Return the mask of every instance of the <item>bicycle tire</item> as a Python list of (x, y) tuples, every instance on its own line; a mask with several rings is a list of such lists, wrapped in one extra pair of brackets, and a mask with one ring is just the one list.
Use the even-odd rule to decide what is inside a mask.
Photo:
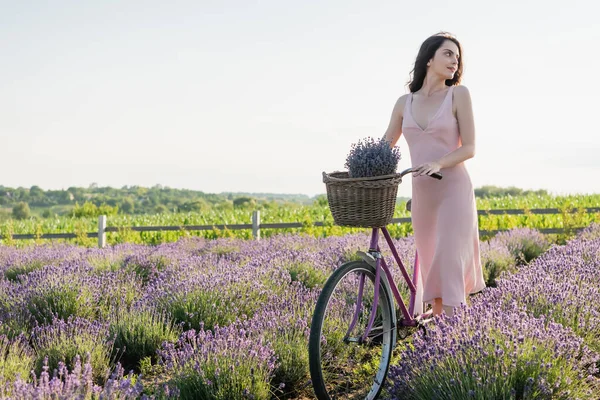
[[(367, 382), (366, 387), (358, 388), (358, 392), (368, 392), (364, 397), (359, 393), (356, 398), (347, 393), (337, 394), (324, 376), (323, 367), (322, 353), (323, 349), (323, 328), (329, 303), (336, 290), (342, 286), (341, 282), (352, 273), (365, 274), (365, 283), (369, 279), (374, 290), (375, 268), (363, 261), (353, 261), (342, 265), (327, 280), (318, 299), (312, 319), (309, 341), (309, 365), (312, 382), (316, 397), (320, 400), (347, 399), (358, 399), (375, 400), (380, 394), (384, 386), (396, 340), (396, 322), (394, 305), (389, 284), (383, 271), (381, 273), (378, 308), (382, 312), (378, 321), (381, 325), (378, 329), (383, 333), (378, 335), (381, 339), (381, 352), (379, 361), (375, 360), (377, 366), (371, 382)], [(344, 343), (348, 346), (366, 346), (366, 343)], [(358, 329), (366, 328), (366, 324), (358, 323)], [(372, 309), (368, 309), (367, 318)], [(347, 324), (342, 329), (347, 330)], [(328, 341), (325, 346), (331, 345)], [(375, 347), (371, 345), (369, 349)], [(374, 339), (372, 343), (376, 344)]]

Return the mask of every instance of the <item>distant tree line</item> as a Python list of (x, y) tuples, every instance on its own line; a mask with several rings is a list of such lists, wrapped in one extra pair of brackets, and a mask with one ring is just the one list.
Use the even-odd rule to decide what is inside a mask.
[(125, 186), (121, 188), (102, 187), (92, 184), (88, 188), (70, 187), (65, 190), (43, 190), (39, 186), (12, 188), (0, 185), (0, 209), (11, 210), (11, 218), (22, 219), (28, 218), (34, 213), (45, 218), (55, 214), (62, 215), (71, 215), (75, 217), (122, 214), (142, 214), (176, 212), (202, 212), (210, 209), (259, 208), (269, 207), (284, 203), (296, 203), (309, 204), (313, 201), (307, 195), (263, 194), (229, 193), (213, 194), (184, 189), (175, 189), (158, 185), (149, 188), (137, 186)]
[(511, 196), (513, 197), (518, 196), (536, 195), (545, 196), (549, 193), (545, 190), (524, 190), (519, 188), (513, 187), (504, 188), (495, 186), (483, 186), (474, 190), (476, 197), (487, 198)]
[[(26, 219), (36, 214), (42, 217), (49, 217), (53, 215), (70, 215), (77, 217), (123, 214), (146, 214), (176, 212), (203, 212), (213, 209), (263, 209), (286, 204), (314, 204), (320, 206), (327, 206), (327, 199), (325, 195), (310, 197), (305, 195), (257, 193), (229, 193), (213, 194), (184, 189), (175, 189), (158, 185), (149, 188), (137, 186), (125, 186), (121, 188), (99, 187), (92, 183), (88, 188), (70, 187), (65, 190), (43, 190), (39, 186), (12, 188), (0, 185), (0, 209), (10, 210), (10, 217), (17, 219)], [(547, 190), (530, 191), (512, 187), (504, 188), (493, 186), (485, 186), (475, 189), (475, 196), (485, 198), (507, 196), (519, 196), (532, 194), (547, 195)]]

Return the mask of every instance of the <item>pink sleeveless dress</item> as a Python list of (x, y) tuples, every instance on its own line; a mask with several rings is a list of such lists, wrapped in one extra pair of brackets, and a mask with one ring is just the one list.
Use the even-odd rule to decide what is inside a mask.
[[(435, 298), (442, 298), (444, 306), (456, 307), (465, 302), (468, 295), (482, 290), (485, 286), (480, 257), (477, 213), (473, 185), (463, 162), (453, 167), (441, 169), (443, 180), (437, 180), (428, 176), (412, 177), (412, 197), (411, 216), (420, 268), (419, 287), (416, 305), (427, 303), (433, 304)], [(440, 107), (425, 129), (421, 128), (414, 119), (412, 113), (412, 92), (406, 102), (402, 127), (402, 131), (408, 144), (413, 166), (437, 160), (461, 146), (458, 123), (452, 112), (453, 85), (448, 91)]]

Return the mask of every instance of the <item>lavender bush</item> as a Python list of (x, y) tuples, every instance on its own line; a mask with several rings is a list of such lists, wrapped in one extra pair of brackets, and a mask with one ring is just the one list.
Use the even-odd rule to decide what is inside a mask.
[(496, 287), (496, 279), (504, 273), (515, 273), (517, 261), (506, 245), (505, 245), (499, 241), (492, 241), (488, 242), (482, 242), (480, 246), (480, 251), (482, 266), (487, 287), (488, 286)]
[(85, 318), (92, 320), (97, 316), (97, 300), (94, 295), (95, 288), (99, 286), (98, 278), (89, 276), (89, 270), (86, 265), (73, 262), (59, 266), (49, 265), (21, 277), (20, 306), (25, 314), (30, 315), (32, 323), (44, 324), (52, 322), (53, 318), (64, 319), (74, 316)]
[(507, 274), (498, 279), (497, 289), (488, 289), (474, 299), (472, 308), (460, 310), (452, 319), (440, 318), (427, 337), (417, 334), (412, 345), (402, 353), (398, 365), (391, 369), (391, 397), (418, 399), (435, 398), (466, 399), (470, 398), (575, 399), (599, 398), (600, 392), (598, 367), (600, 362), (600, 289), (599, 268), (600, 240), (574, 240), (566, 246), (556, 246), (513, 274)]
[(260, 282), (252, 281), (252, 275), (235, 273), (234, 266), (227, 266), (226, 270), (203, 271), (204, 273), (191, 273), (187, 275), (173, 274), (158, 279), (149, 286), (144, 302), (156, 302), (157, 310), (171, 314), (176, 324), (182, 323), (185, 329), (197, 329), (202, 325), (211, 330), (215, 326), (227, 326), (240, 317), (250, 317), (259, 309), (266, 299), (267, 291)]
[(116, 315), (124, 310), (131, 310), (138, 301), (143, 297), (144, 289), (143, 283), (135, 273), (124, 270), (117, 272), (104, 272), (97, 276), (98, 285), (94, 289), (97, 308), (96, 309), (98, 317), (103, 320), (113, 320)]
[(0, 388), (2, 385), (2, 381), (14, 381), (17, 377), (26, 378), (34, 365), (34, 360), (35, 356), (25, 337), (21, 335), (12, 340), (5, 336), (0, 334)]
[(36, 372), (41, 373), (43, 367), (46, 363), (51, 370), (56, 369), (61, 361), (68, 367), (74, 367), (76, 357), (90, 355), (89, 361), (93, 369), (93, 374), (96, 382), (104, 381), (108, 374), (114, 339), (110, 338), (107, 324), (96, 321), (90, 321), (77, 317), (70, 317), (66, 320), (56, 319), (50, 325), (33, 328), (32, 337), (33, 347), (36, 353)]
[(19, 276), (39, 269), (47, 265), (58, 265), (67, 261), (80, 259), (82, 255), (86, 254), (86, 249), (63, 244), (56, 245), (50, 244), (50, 245), (30, 247), (25, 251), (18, 251), (8, 248), (0, 248), (0, 271), (9, 280), (16, 281)]
[(439, 318), (426, 337), (418, 335), (402, 354), (400, 364), (391, 368), (390, 378), (393, 383), (389, 391), (393, 398), (429, 399), (590, 399), (594, 394), (594, 379), (591, 375), (598, 371), (592, 366), (599, 354), (591, 352), (580, 338), (559, 324), (547, 321), (544, 317), (538, 319), (531, 317), (511, 302), (500, 309), (497, 304), (481, 301), (470, 308), (462, 307), (453, 318)]
[(171, 378), (169, 382), (182, 399), (196, 399), (201, 398), (223, 400), (231, 400), (253, 398), (258, 400), (270, 398), (270, 378), (275, 365), (275, 359), (272, 348), (263, 342), (260, 337), (251, 337), (247, 332), (233, 326), (217, 328), (213, 331), (198, 330), (190, 330), (183, 333), (177, 344), (168, 343), (158, 352)]
[(171, 342), (175, 342), (181, 333), (181, 329), (173, 323), (170, 317), (164, 313), (160, 313), (153, 309), (136, 307), (130, 310), (124, 309), (117, 310), (111, 321), (109, 329), (110, 336), (115, 338), (114, 347), (116, 354), (122, 354), (118, 361), (126, 368), (137, 368), (140, 361), (148, 356), (151, 362), (156, 363), (156, 359), (157, 351), (165, 341)]
[(593, 223), (577, 235), (577, 239), (590, 240), (596, 239), (600, 238), (600, 223)]
[(85, 258), (87, 262), (97, 273), (114, 272), (118, 272), (123, 270), (123, 266), (126, 258), (134, 254), (139, 253), (147, 254), (147, 251), (141, 252), (139, 246), (128, 244), (120, 244), (115, 246), (107, 247), (102, 249), (90, 248)]
[(19, 285), (12, 282), (12, 281), (0, 279), (0, 335), (4, 335), (10, 338), (13, 338), (27, 331), (29, 326), (29, 318), (24, 314), (20, 308), (21, 305), (19, 299)]
[(533, 263), (507, 279), (499, 280), (498, 287), (504, 295), (496, 301), (500, 303), (515, 302), (521, 307), (527, 310), (528, 314), (538, 317), (544, 316), (548, 319), (571, 329), (596, 351), (600, 352), (600, 264), (600, 239), (592, 240), (574, 240), (567, 246), (553, 248), (537, 259)]
[(273, 374), (277, 386), (271, 389), (279, 395), (288, 396), (297, 395), (306, 384), (308, 375), (308, 359), (307, 344), (310, 331), (309, 323), (318, 295), (318, 291), (309, 289), (298, 282), (294, 282), (291, 287), (294, 290), (289, 290), (279, 295), (272, 295), (266, 303), (263, 309), (250, 320), (244, 323), (244, 329), (256, 335), (262, 335), (272, 346), (277, 360), (277, 364)]
[(298, 281), (307, 288), (311, 289), (316, 287), (320, 287), (324, 284), (328, 277), (321, 271), (315, 268), (312, 264), (306, 263), (292, 263), (288, 266), (288, 270), (290, 274), (291, 281)]
[(500, 244), (506, 246), (517, 261), (517, 264), (525, 264), (537, 257), (549, 248), (550, 244), (546, 237), (537, 230), (529, 228), (517, 228), (504, 232), (500, 232), (489, 241), (493, 245)]
[[(211, 398), (304, 398), (312, 396), (308, 370), (307, 337), (314, 306), (324, 279), (368, 244), (368, 231), (347, 236), (321, 238), (293, 235), (278, 235), (260, 241), (190, 238), (157, 246), (121, 244), (103, 249), (84, 249), (73, 246), (42, 246), (20, 249), (0, 247), (0, 333), (11, 346), (20, 334), (35, 346), (30, 352), (38, 377), (3, 373), (2, 398), (34, 398), (54, 394), (68, 398), (131, 398), (147, 396), (158, 398), (204, 396)], [(598, 350), (598, 286), (600, 252), (591, 227), (565, 246), (555, 246), (538, 258), (516, 267), (515, 257), (525, 261), (529, 247), (520, 242), (540, 243), (533, 232), (512, 231), (482, 245), (481, 252), (488, 278), (499, 283), (470, 299), (477, 316), (464, 311), (458, 320), (445, 319), (434, 327), (448, 333), (448, 340), (471, 340), (475, 348), (447, 344), (441, 333), (414, 337), (414, 345), (430, 352), (433, 372), (422, 372), (430, 381), (414, 378), (406, 383), (417, 393), (430, 393), (425, 386), (454, 372), (459, 367), (445, 366), (442, 355), (452, 349), (457, 356), (475, 360), (469, 377), (445, 398), (462, 399), (460, 390), (477, 392), (481, 385), (502, 398), (524, 396), (543, 398), (542, 390), (550, 381), (556, 386), (554, 395), (571, 389), (573, 397), (593, 388), (598, 379), (579, 374), (592, 374)], [(411, 274), (415, 240), (411, 237), (394, 241), (397, 249)], [(121, 374), (110, 383), (109, 370), (117, 371), (118, 360), (145, 376)], [(392, 270), (404, 300), (408, 301), (408, 291), (398, 268)], [(398, 352), (397, 370), (410, 366), (412, 353)], [(96, 365), (92, 354), (97, 347), (108, 361)], [(90, 352), (88, 367), (77, 363), (75, 353), (83, 357)], [(480, 351), (496, 357), (486, 367)], [(563, 381), (556, 381), (557, 366), (566, 373)], [(501, 362), (517, 366), (514, 373), (502, 368)], [(396, 387), (396, 377), (390, 386), (390, 394), (399, 397)], [(68, 334), (59, 333), (59, 324), (69, 325)], [(516, 331), (532, 334), (520, 342)], [(555, 346), (559, 337), (566, 343), (565, 347)], [(54, 380), (50, 378), (55, 370), (63, 372)], [(44, 359), (47, 354), (49, 366), (44, 373)], [(118, 345), (106, 342), (115, 335)], [(384, 250), (384, 257), (391, 263), (391, 255)], [(504, 353), (496, 356), (496, 344)], [(368, 372), (370, 363), (359, 367)], [(474, 371), (483, 381), (472, 377)]]
[(125, 257), (122, 262), (122, 269), (133, 272), (139, 277), (144, 284), (149, 282), (153, 278), (157, 277), (160, 271), (164, 270), (169, 264), (169, 260), (165, 257), (158, 254), (144, 254), (136, 253)]
[(346, 159), (345, 167), (349, 170), (349, 177), (354, 178), (387, 175), (395, 173), (401, 156), (398, 147), (391, 148), (390, 143), (383, 138), (376, 140), (371, 137), (368, 137), (354, 144), (351, 145), (351, 149)]
[(4, 274), (7, 279), (12, 281), (16, 281), (20, 275), (23, 275), (41, 268), (45, 264), (43, 260), (33, 260), (31, 262), (19, 265), (15, 265), (7, 267), (4, 271)]
[(142, 394), (144, 385), (132, 374), (124, 377), (124, 370), (118, 365), (102, 387), (95, 385), (93, 381), (93, 368), (89, 360), (82, 366), (80, 357), (77, 356), (72, 370), (70, 372), (65, 363), (60, 362), (51, 377), (49, 372), (50, 368), (45, 361), (40, 377), (33, 375), (33, 381), (29, 382), (22, 378), (18, 378), (13, 382), (6, 382), (0, 385), (0, 398), (9, 400), (14, 399), (117, 399), (123, 400), (136, 399), (149, 399), (149, 397)]

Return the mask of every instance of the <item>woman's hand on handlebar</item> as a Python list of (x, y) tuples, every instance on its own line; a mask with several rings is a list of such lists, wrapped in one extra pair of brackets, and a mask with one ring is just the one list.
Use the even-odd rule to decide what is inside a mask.
[(412, 170), (413, 177), (421, 176), (426, 175), (431, 175), (435, 173), (439, 173), (441, 166), (438, 162), (428, 162), (430, 163), (425, 163), (418, 166), (417, 167), (413, 167)]
[[(441, 173), (442, 172), (435, 172), (430, 175), (429, 176), (436, 179), (441, 180), (443, 177)], [(400, 173), (401, 177), (405, 177), (404, 176), (413, 172), (413, 168), (407, 168)]]

